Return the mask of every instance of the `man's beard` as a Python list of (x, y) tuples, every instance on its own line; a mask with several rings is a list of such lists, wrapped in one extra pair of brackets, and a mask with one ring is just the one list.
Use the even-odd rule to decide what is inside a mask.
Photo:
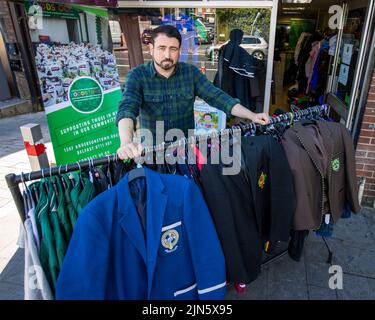
[[(173, 68), (176, 64), (176, 63), (172, 62), (174, 61), (169, 59), (165, 59), (163, 60), (159, 63), (155, 60), (154, 60), (156, 64), (164, 70), (169, 70)], [(169, 64), (167, 65), (163, 63), (167, 62), (171, 63)]]

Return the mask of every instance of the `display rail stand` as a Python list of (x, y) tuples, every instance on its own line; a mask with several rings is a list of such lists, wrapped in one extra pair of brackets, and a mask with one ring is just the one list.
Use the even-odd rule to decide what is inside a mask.
[[(32, 181), (47, 177), (49, 177), (71, 172), (108, 164), (119, 161), (121, 161), (116, 154), (113, 155), (54, 167), (46, 168), (38, 171), (34, 171), (27, 173), (17, 174), (11, 173), (6, 175), (6, 181), (14, 201), (22, 222), (26, 220), (24, 209), (24, 204), (19, 185), (21, 183), (25, 184), (28, 181)], [(246, 132), (254, 130), (261, 125), (253, 123), (247, 124), (235, 125), (230, 128), (222, 130), (218, 132), (200, 136), (194, 136), (170, 143), (163, 143), (150, 147), (146, 147), (143, 152), (143, 155), (165, 149), (169, 147), (178, 146), (182, 144), (194, 143), (198, 140), (227, 135), (232, 136), (239, 130)], [(311, 119), (315, 116), (328, 114), (328, 108), (325, 104), (294, 112), (285, 113), (270, 119), (270, 125), (285, 121), (292, 121), (306, 119)], [(262, 266), (267, 265), (283, 256), (287, 253), (287, 248), (262, 262)], [(325, 237), (322, 237), (328, 251), (328, 263), (332, 264), (333, 253), (329, 246)]]

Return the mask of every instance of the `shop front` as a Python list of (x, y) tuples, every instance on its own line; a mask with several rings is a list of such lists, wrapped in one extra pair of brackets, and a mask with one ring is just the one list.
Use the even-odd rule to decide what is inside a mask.
[(119, 21), (126, 41), (128, 51), (117, 54), (118, 67), (121, 81), (123, 82), (129, 70), (142, 63), (151, 61), (148, 47), (151, 30), (159, 25), (168, 24), (174, 25), (180, 32), (182, 36), (181, 56), (180, 61), (193, 64), (203, 72), (210, 81), (214, 81), (218, 70), (219, 62), (218, 55), (221, 47), (227, 43), (230, 38), (230, 30), (235, 29), (240, 29), (243, 33), (241, 46), (246, 50), (249, 56), (253, 59), (256, 71), (249, 76), (249, 81), (251, 88), (248, 93), (249, 97), (248, 107), (254, 111), (269, 111), (271, 95), (275, 31), (278, 1), (119, 1), (119, 7), (112, 9), (112, 19)]
[(360, 125), (360, 110), (364, 108), (367, 92), (364, 85), (369, 77), (364, 76), (371, 60), (370, 52), (374, 29), (374, 1), (361, 0), (351, 1), (321, 1), (317, 0), (295, 1), (286, 0), (281, 2), (278, 15), (276, 36), (275, 63), (279, 71), (276, 76), (277, 99), (273, 106), (280, 105), (287, 109), (291, 104), (295, 107), (302, 107), (313, 104), (326, 102), (331, 106), (331, 117), (345, 125), (355, 136)]

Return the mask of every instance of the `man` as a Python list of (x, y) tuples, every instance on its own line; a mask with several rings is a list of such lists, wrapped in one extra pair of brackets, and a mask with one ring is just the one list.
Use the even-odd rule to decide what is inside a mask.
[(187, 138), (188, 129), (194, 129), (194, 102), (196, 95), (204, 100), (210, 105), (224, 111), (227, 115), (247, 119), (262, 124), (266, 124), (270, 121), (268, 115), (264, 113), (255, 114), (240, 104), (238, 99), (234, 99), (211, 83), (196, 67), (179, 61), (181, 50), (181, 36), (178, 30), (170, 25), (163, 25), (153, 30), (151, 34), (150, 52), (154, 61), (139, 66), (130, 71), (127, 77), (123, 98), (120, 104), (116, 119), (121, 144), (117, 152), (120, 159), (134, 158), (141, 155), (142, 145), (133, 142), (133, 136), (137, 116), (140, 115), (140, 127), (151, 131), (155, 140), (156, 134), (156, 121), (164, 121), (164, 131), (177, 128), (183, 131)]

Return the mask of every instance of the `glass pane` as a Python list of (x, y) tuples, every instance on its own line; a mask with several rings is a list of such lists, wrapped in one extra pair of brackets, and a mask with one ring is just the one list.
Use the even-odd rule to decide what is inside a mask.
[[(218, 71), (218, 61), (220, 49), (228, 44), (231, 30), (240, 28), (244, 34), (241, 46), (246, 54), (257, 65), (251, 80), (253, 90), (248, 92), (249, 102), (242, 102), (257, 111), (263, 110), (268, 49), (271, 9), (226, 9), (204, 8), (161, 8), (152, 10), (152, 14), (146, 10), (139, 10), (139, 26), (140, 32), (139, 37), (141, 42), (144, 61), (146, 63), (153, 61), (149, 48), (151, 30), (161, 25), (168, 24), (173, 25), (180, 31), (182, 38), (180, 62), (193, 64), (213, 82)], [(130, 68), (127, 50), (116, 50), (116, 54), (121, 82), (123, 83)], [(235, 95), (233, 87), (229, 95)]]
[(350, 105), (351, 93), (357, 61), (364, 22), (366, 14), (366, 8), (362, 8), (353, 10), (349, 8), (348, 15), (344, 25), (342, 42), (340, 47), (339, 58), (336, 76), (333, 88), (333, 92), (348, 106)]

